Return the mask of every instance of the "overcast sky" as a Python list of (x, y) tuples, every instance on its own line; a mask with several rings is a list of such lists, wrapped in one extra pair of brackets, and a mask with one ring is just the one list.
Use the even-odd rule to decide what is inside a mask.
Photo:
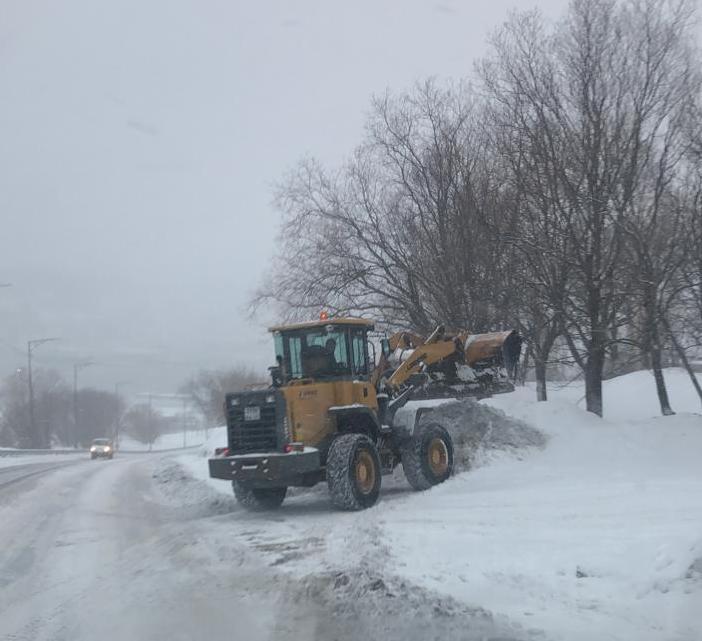
[(57, 336), (62, 340), (37, 348), (36, 365), (57, 368), (70, 380), (74, 361), (91, 357), (97, 364), (81, 372), (81, 383), (111, 389), (117, 380), (129, 380), (128, 392), (173, 391), (193, 370), (247, 364), (263, 371), (272, 360), (272, 349), (261, 323), (245, 319), (246, 301), (272, 258), (279, 216), (271, 204), (271, 187), (302, 155), (314, 155), (329, 164), (341, 161), (359, 140), (371, 94), (403, 89), (428, 76), (459, 78), (470, 74), (473, 60), (484, 53), (486, 37), (515, 8), (540, 7), (545, 16), (556, 17), (565, 9), (565, 0), (384, 0), (116, 0), (0, 0), (0, 281), (13, 284), (0, 290), (0, 377), (24, 363), (27, 339)]

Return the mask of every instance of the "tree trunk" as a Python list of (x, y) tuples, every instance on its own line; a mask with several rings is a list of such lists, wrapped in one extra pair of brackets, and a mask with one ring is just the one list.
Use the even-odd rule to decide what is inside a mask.
[(547, 401), (546, 376), (547, 369), (545, 360), (535, 357), (535, 369), (536, 385), (537, 401)]
[(520, 386), (525, 386), (526, 378), (529, 366), (529, 361), (531, 352), (531, 348), (526, 350), (524, 358), (518, 378)]
[(667, 319), (663, 320), (667, 332), (670, 337), (674, 347), (683, 364), (700, 399), (701, 404), (702, 402), (702, 388), (687, 358), (685, 351), (682, 347), (673, 333)]
[(660, 346), (656, 345), (651, 350), (650, 357), (652, 365), (653, 374), (655, 379), (656, 387), (662, 415), (667, 416), (676, 414), (671, 408), (662, 369)]
[(591, 347), (588, 356), (585, 373), (586, 395), (586, 407), (587, 411), (603, 417), (602, 377), (604, 364), (604, 347), (600, 344), (596, 344)]

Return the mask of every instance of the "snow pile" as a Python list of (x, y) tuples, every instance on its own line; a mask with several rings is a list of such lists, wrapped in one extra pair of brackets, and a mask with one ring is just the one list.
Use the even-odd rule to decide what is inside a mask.
[[(698, 569), (702, 563), (702, 476), (699, 457), (702, 450), (702, 416), (686, 415), (618, 423), (597, 418), (559, 396), (547, 403), (535, 403), (532, 391), (520, 390), (481, 401), (535, 426), (550, 437), (546, 448), (522, 461), (503, 458), (423, 494), (414, 495), (405, 503), (386, 506), (381, 533), (393, 555), (388, 569), (417, 584), (507, 615), (512, 621), (546, 630), (553, 638), (583, 641), (604, 637), (620, 640), (698, 639), (702, 593), (702, 582)], [(641, 377), (634, 375), (629, 383), (636, 388)], [(636, 396), (635, 391), (628, 390), (627, 400)], [(624, 380), (616, 384), (628, 389)]]
[(523, 421), (508, 416), (504, 411), (482, 404), (470, 399), (455, 402), (443, 403), (421, 417), (420, 424), (436, 422), (445, 427), (451, 436), (454, 444), (455, 472), (466, 471), (476, 466), (485, 465), (504, 453), (520, 458), (526, 450), (544, 448), (547, 439), (544, 434)]
[(495, 617), (484, 609), (470, 606), (396, 578), (363, 569), (307, 575), (299, 580), (296, 588), (287, 598), (294, 607), (297, 603), (311, 601), (321, 605), (333, 615), (318, 621), (315, 638), (326, 639), (335, 638), (416, 641), (445, 641), (450, 638), (465, 641), (483, 641), (487, 639), (513, 641), (524, 639), (543, 638), (540, 634), (529, 634), (510, 625), (501, 617)]
[(208, 430), (208, 438), (203, 441), (196, 452), (198, 456), (208, 458), (212, 456), (216, 448), (222, 447), (226, 447), (228, 442), (226, 426), (220, 426), (215, 428)]
[(185, 510), (191, 518), (208, 515), (229, 513), (239, 508), (232, 494), (228, 483), (222, 482), (223, 486), (230, 491), (225, 494), (214, 492), (206, 481), (196, 478), (188, 472), (186, 468), (174, 460), (163, 458), (155, 466), (152, 476), (157, 491), (156, 498), (161, 505), (179, 508)]

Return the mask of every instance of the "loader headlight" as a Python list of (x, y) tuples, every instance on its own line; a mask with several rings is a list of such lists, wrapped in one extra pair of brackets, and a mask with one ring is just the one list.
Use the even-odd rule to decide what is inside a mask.
[(275, 396), (272, 394), (268, 394), (265, 399), (266, 403), (273, 403), (275, 400)]
[(238, 398), (234, 398), (230, 399), (230, 405), (232, 406), (236, 406), (240, 404), (240, 402)]

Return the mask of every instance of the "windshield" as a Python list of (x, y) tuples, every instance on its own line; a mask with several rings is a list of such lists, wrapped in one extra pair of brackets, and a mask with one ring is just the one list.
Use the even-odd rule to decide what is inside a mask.
[(309, 378), (321, 379), (350, 376), (352, 371), (350, 365), (348, 342), (349, 338), (347, 329), (339, 327), (331, 326), (327, 327), (278, 333), (275, 340), (276, 358), (283, 366), (284, 376), (287, 380)]
[(93, 441), (93, 445), (110, 445), (110, 441), (107, 439), (96, 439)]

